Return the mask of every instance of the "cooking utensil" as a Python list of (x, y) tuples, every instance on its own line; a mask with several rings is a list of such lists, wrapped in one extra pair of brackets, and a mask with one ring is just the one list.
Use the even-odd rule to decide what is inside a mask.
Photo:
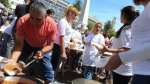
[(5, 64), (3, 69), (5, 73), (6, 73), (11, 76), (16, 75), (18, 73), (19, 73), (24, 69), (37, 60), (35, 59), (32, 60), (26, 64), (24, 66), (23, 62), (22, 64), (16, 63), (9, 63)]
[(35, 81), (25, 78), (13, 76), (7, 76), (9, 77), (5, 77), (3, 80), (3, 81), (0, 82), (0, 84), (37, 84)]

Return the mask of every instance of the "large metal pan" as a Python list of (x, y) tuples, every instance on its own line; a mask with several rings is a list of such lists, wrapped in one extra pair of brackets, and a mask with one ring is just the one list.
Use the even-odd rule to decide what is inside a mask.
[(7, 77), (6, 77), (2, 80), (1, 80), (0, 84), (37, 84), (37, 83), (29, 79), (20, 77), (14, 77), (16, 76), (12, 77), (14, 76), (9, 76)]
[(14, 63), (8, 63), (4, 65), (3, 69), (5, 73), (11, 76), (13, 76), (17, 74), (18, 73), (22, 72), (22, 70), (29, 66), (31, 64), (37, 60), (34, 59), (32, 60), (26, 64), (21, 63), (17, 63), (13, 62)]
[(94, 80), (88, 80), (83, 78), (79, 78), (74, 80), (73, 79), (72, 84), (103, 84), (99, 82)]

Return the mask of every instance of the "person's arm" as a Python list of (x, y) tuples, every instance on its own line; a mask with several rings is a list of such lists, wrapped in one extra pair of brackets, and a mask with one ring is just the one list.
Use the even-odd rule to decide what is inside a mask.
[(143, 60), (150, 59), (150, 43), (148, 42), (146, 43), (142, 44), (144, 45), (139, 45), (135, 48), (128, 50), (130, 51), (119, 53), (120, 54), (117, 53), (113, 55), (115, 56), (112, 56), (108, 62), (105, 67), (107, 70), (113, 70), (117, 68), (123, 63), (132, 62), (139, 61)]
[(107, 52), (116, 53), (128, 51), (130, 48), (124, 48), (126, 47), (118, 48), (111, 48), (103, 47), (105, 48), (104, 51)]
[(119, 53), (120, 59), (121, 57), (122, 62), (127, 63), (125, 62), (138, 61), (148, 59), (150, 59), (150, 43), (148, 42), (141, 45), (136, 46), (138, 47), (132, 49), (127, 52), (121, 53)]
[(94, 46), (100, 51), (104, 48), (104, 45), (103, 44), (99, 44), (92, 42), (91, 44)]
[[(113, 53), (113, 55), (110, 59), (105, 67), (107, 70), (113, 70), (120, 66), (123, 62), (124, 63), (121, 59), (122, 56), (120, 54), (123, 53), (128, 53), (134, 49), (136, 48), (130, 49), (131, 34), (131, 32), (128, 28), (126, 31), (122, 31), (122, 33), (120, 37), (121, 37), (122, 46), (123, 47), (118, 49), (118, 50), (116, 48), (116, 51), (118, 51), (117, 53)], [(124, 54), (125, 56), (124, 57), (128, 59), (131, 59), (129, 58), (128, 57), (128, 56), (132, 58), (134, 56), (130, 55)], [(133, 59), (132, 61), (134, 61)], [(119, 56), (118, 54), (119, 53)]]
[(44, 54), (50, 51), (52, 51), (54, 43), (55, 42), (52, 42), (48, 45), (44, 46), (41, 50), (43, 53)]
[(47, 41), (46, 46), (45, 46), (40, 50), (45, 53), (46, 53), (50, 51), (52, 51), (54, 43), (54, 42), (56, 39), (56, 35), (58, 31), (57, 24), (53, 19), (51, 22), (51, 26), (50, 24), (49, 29), (50, 29), (48, 33), (49, 38), (47, 38)]
[(114, 53), (116, 54), (113, 54), (105, 66), (104, 65), (105, 70), (110, 71), (112, 71), (116, 69), (122, 64), (123, 64), (123, 63), (120, 58), (118, 54), (119, 53)]
[(130, 26), (125, 26), (129, 28), (123, 30), (119, 38), (120, 38), (122, 46), (121, 48), (109, 48), (105, 47), (105, 49), (107, 52), (118, 53), (128, 51), (130, 48), (131, 35)]
[(11, 56), (8, 58), (10, 58), (16, 62), (17, 62), (18, 59), (21, 54), (22, 49), (24, 45), (24, 33), (23, 28), (24, 20), (25, 19), (21, 18), (17, 21), (16, 29), (15, 42), (15, 46)]
[(96, 39), (99, 39), (99, 43), (95, 43), (95, 42), (94, 40), (91, 44), (96, 47), (99, 51), (102, 51), (105, 45), (105, 40), (103, 35), (100, 35), (99, 38)]
[(66, 32), (65, 29), (66, 29), (66, 25), (64, 21), (62, 20), (64, 19), (60, 20), (59, 24), (58, 25), (59, 32), (60, 34), (60, 38), (59, 36), (60, 41), (61, 53), (61, 58), (63, 59), (67, 59), (65, 48), (65, 45), (64, 36)]
[(36, 55), (35, 53), (35, 58), (38, 59), (42, 59), (44, 55), (45, 54), (51, 51), (52, 51), (53, 47), (53, 44), (55, 43), (52, 42), (48, 44), (41, 49), (42, 50), (37, 51)]
[(12, 53), (11, 57), (10, 58), (15, 62), (17, 62), (18, 59), (21, 54), (21, 51), (23, 47), (24, 43), (23, 39), (20, 39), (17, 35), (16, 37), (15, 44), (16, 44), (13, 52)]
[(63, 59), (67, 59), (65, 48), (64, 41), (64, 36), (60, 36), (60, 40), (61, 52), (61, 56)]
[[(103, 51), (105, 52), (116, 53), (124, 52), (129, 50), (130, 48), (129, 44), (131, 39), (129, 35), (122, 35), (125, 37), (120, 36), (120, 38), (122, 46), (121, 48), (109, 48), (105, 46), (104, 47)], [(112, 44), (112, 45), (117, 44), (118, 45), (115, 40)], [(119, 38), (114, 38), (117, 39)]]
[(49, 24), (49, 26), (47, 26), (48, 30), (48, 32), (46, 32), (48, 36), (47, 40), (46, 40), (44, 45), (42, 49), (38, 51), (37, 51), (36, 55), (37, 59), (42, 59), (44, 55), (45, 54), (49, 52), (53, 52), (52, 51), (54, 44), (54, 40), (56, 39), (56, 35), (58, 31), (57, 29), (57, 25), (55, 21), (52, 19)]
[[(104, 47), (101, 51), (102, 52), (104, 56), (113, 56), (114, 53), (118, 53), (127, 51), (131, 48), (117, 48), (119, 49), (115, 48), (117, 49), (113, 48), (115, 49), (111, 48), (108, 48), (105, 46)], [(107, 50), (105, 49), (107, 48)]]

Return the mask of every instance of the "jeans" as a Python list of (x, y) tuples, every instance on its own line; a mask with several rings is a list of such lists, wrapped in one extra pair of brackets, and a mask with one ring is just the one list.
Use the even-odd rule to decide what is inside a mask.
[(85, 66), (84, 70), (83, 75), (85, 79), (92, 80), (95, 70), (95, 67), (87, 66)]
[(3, 33), (1, 39), (1, 45), (0, 56), (6, 57), (10, 56), (14, 47), (14, 39), (13, 41), (12, 36), (6, 33)]
[[(45, 81), (53, 81), (54, 79), (54, 73), (51, 62), (49, 61), (51, 61), (51, 57), (52, 53), (50, 52), (47, 53), (43, 55), (45, 56), (40, 60), (37, 61), (33, 63), (25, 69), (25, 72), (29, 75), (36, 76), (44, 80)], [(22, 53), (20, 57), (19, 56), (19, 60), (21, 60), (26, 63), (30, 62), (30, 61), (35, 58), (33, 58), (34, 54), (35, 53), (42, 48), (34, 48), (30, 46), (27, 42), (24, 42), (24, 45)]]
[(136, 75), (136, 73), (133, 77), (132, 82), (131, 84), (150, 84), (150, 75)]

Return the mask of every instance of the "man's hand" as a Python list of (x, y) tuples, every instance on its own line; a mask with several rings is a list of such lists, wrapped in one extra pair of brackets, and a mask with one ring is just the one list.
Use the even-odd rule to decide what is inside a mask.
[(45, 54), (41, 51), (37, 51), (37, 53), (35, 55), (35, 59), (39, 59), (38, 60), (43, 58), (43, 54)]
[(3, 61), (5, 63), (14, 63), (18, 62), (14, 59), (8, 59)]
[(108, 62), (104, 68), (108, 71), (111, 71), (119, 67), (122, 63), (120, 58), (119, 57), (118, 53), (116, 54), (115, 54), (110, 58)]

